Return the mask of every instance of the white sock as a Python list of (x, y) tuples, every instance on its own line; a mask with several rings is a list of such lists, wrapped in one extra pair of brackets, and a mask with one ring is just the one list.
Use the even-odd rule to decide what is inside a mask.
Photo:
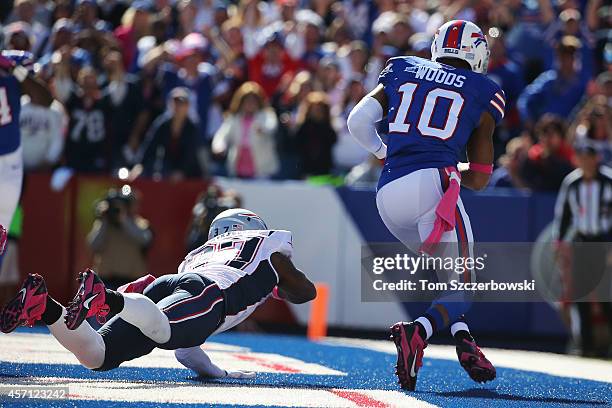
[(463, 321), (460, 321), (453, 323), (450, 328), (451, 334), (454, 337), (457, 332), (463, 330), (468, 332), (469, 334), (469, 329), (468, 325), (464, 322)]
[(142, 333), (154, 341), (159, 344), (163, 344), (169, 341), (171, 334), (171, 328), (167, 317), (157, 306), (152, 300), (142, 294), (134, 293), (123, 293), (124, 303), (123, 310), (117, 315), (122, 319), (140, 329)]
[(430, 338), (432, 336), (433, 332), (433, 328), (429, 320), (425, 317), (422, 316), (418, 318), (414, 321), (419, 323), (425, 328), (426, 334), (426, 340)]
[(66, 314), (66, 309), (62, 307), (62, 315), (57, 321), (48, 326), (51, 333), (64, 348), (73, 353), (82, 365), (90, 369), (98, 368), (103, 365), (105, 354), (105, 344), (100, 334), (98, 333), (85, 321), (75, 330), (69, 330), (64, 321), (64, 317)]

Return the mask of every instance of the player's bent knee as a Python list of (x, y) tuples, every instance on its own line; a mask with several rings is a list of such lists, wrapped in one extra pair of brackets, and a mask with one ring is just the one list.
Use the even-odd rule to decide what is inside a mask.
[(116, 368), (120, 365), (122, 361), (113, 357), (112, 355), (110, 356), (105, 353), (105, 354), (101, 362), (98, 363), (93, 361), (88, 365), (81, 361), (81, 364), (93, 371), (108, 371)]
[(99, 369), (103, 366), (104, 360), (104, 359), (100, 360), (97, 356), (77, 356), (77, 358), (81, 364), (83, 366), (91, 370), (101, 370)]
[(78, 353), (74, 353), (77, 358), (82, 365), (87, 368), (92, 370), (96, 370), (104, 364), (106, 351), (103, 341), (102, 343), (91, 344), (91, 346), (85, 348)]
[(92, 368), (90, 367), (86, 367), (93, 371), (99, 371), (97, 372), (108, 371), (114, 369), (118, 367), (118, 365), (112, 365), (104, 363), (104, 364), (99, 367)]
[(170, 340), (172, 331), (170, 325), (166, 316), (164, 315), (165, 320), (159, 322), (153, 327), (146, 329), (148, 330), (141, 330), (145, 335), (159, 344), (165, 344)]

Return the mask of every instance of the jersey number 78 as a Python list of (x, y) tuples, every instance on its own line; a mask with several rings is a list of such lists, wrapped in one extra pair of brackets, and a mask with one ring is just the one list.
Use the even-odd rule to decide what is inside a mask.
[[(442, 88), (434, 88), (427, 92), (425, 96), (422, 108), (416, 126), (421, 135), (429, 137), (435, 137), (444, 140), (448, 139), (454, 135), (464, 103), (464, 99), (458, 92)], [(401, 95), (400, 102), (394, 118), (389, 124), (389, 133), (408, 133), (411, 124), (407, 122), (407, 117), (413, 101), (414, 95), (419, 85), (411, 82), (407, 82), (399, 87), (398, 91)], [(446, 99), (450, 101), (445, 121), (442, 127), (435, 126), (431, 123), (434, 112), (438, 107), (438, 103), (440, 99)]]

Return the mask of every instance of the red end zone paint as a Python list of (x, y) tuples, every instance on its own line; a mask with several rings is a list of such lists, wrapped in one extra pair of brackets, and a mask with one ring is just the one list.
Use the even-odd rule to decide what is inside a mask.
[(275, 370), (280, 372), (291, 373), (301, 373), (301, 371), (285, 365), (277, 363), (272, 363), (262, 358), (257, 357), (244, 354), (234, 354), (234, 357), (244, 361), (248, 361), (253, 362), (264, 367), (271, 368)]
[(375, 399), (363, 393), (358, 392), (354, 391), (350, 391), (334, 389), (330, 389), (329, 392), (336, 395), (340, 397), (351, 401), (359, 407), (363, 407), (386, 408), (390, 406), (385, 403)]

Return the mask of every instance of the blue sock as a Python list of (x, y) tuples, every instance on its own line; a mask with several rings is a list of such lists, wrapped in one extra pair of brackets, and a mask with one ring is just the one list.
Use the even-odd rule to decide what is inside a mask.
[(457, 321), (462, 315), (468, 311), (471, 305), (471, 300), (466, 298), (463, 292), (448, 292), (432, 303), (432, 304), (425, 313), (425, 317), (432, 321), (432, 325), (435, 331), (443, 329), (451, 323)]
[(446, 323), (443, 315), (445, 314), (440, 310), (432, 305), (426, 311), (424, 315), (430, 322), (432, 325), (433, 331), (434, 333), (441, 329), (445, 327)]

